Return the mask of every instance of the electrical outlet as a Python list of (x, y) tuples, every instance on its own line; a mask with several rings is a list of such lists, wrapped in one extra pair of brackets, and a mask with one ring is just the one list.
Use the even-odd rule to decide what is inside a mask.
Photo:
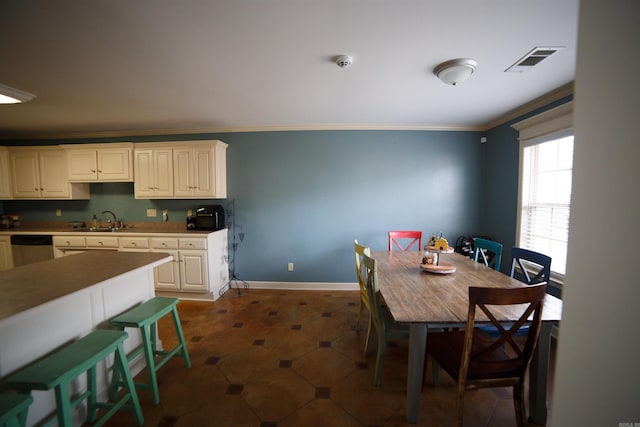
[(56, 217), (61, 217), (61, 209), (59, 208), (57, 209), (56, 209), (55, 213)]
[(192, 213), (192, 209), (188, 209), (187, 212), (187, 216), (192, 216), (193, 212)]
[(157, 215), (157, 210), (155, 209), (147, 209), (146, 214), (147, 212), (147, 217), (156, 217)]
[(294, 271), (294, 263), (290, 262), (287, 267), (288, 267), (288, 271), (290, 272)]

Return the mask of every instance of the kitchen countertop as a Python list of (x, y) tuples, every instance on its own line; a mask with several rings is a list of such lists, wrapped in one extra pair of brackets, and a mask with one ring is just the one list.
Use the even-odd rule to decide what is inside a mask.
[(181, 228), (175, 227), (141, 226), (136, 226), (120, 229), (114, 232), (106, 231), (90, 231), (86, 228), (76, 229), (66, 226), (61, 226), (38, 225), (34, 226), (24, 226), (13, 228), (0, 230), (0, 236), (5, 235), (67, 235), (71, 234), (88, 235), (99, 235), (128, 236), (145, 234), (175, 236), (205, 236), (216, 231), (206, 230), (186, 230), (185, 225)]
[(128, 272), (150, 264), (155, 264), (159, 265), (172, 259), (167, 253), (101, 251), (91, 251), (84, 253), (31, 264), (7, 270), (0, 271), (0, 320), (29, 309), (115, 277)]

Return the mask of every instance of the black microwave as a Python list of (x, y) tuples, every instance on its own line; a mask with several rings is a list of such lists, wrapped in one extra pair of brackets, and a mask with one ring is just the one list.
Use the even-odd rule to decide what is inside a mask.
[(208, 230), (215, 231), (223, 229), (225, 226), (224, 208), (220, 205), (208, 205), (206, 206), (201, 206), (196, 209), (194, 215), (187, 217), (187, 230)]

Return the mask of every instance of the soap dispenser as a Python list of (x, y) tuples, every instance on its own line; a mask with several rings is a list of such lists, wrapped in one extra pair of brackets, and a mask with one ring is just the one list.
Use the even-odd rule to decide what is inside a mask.
[(93, 215), (92, 223), (92, 227), (93, 229), (97, 229), (98, 227), (98, 222), (96, 214)]

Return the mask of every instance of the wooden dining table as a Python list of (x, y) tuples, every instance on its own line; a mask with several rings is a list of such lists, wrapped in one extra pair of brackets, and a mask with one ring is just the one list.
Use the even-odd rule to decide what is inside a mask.
[[(442, 274), (425, 271), (421, 268), (422, 253), (417, 251), (374, 251), (370, 254), (377, 262), (378, 283), (381, 294), (394, 320), (410, 326), (406, 405), (406, 416), (409, 423), (418, 423), (427, 336), (430, 328), (461, 327), (466, 325), (468, 309), (468, 290), (469, 286), (508, 288), (528, 286), (523, 283), (460, 254), (440, 254), (440, 261), (455, 266), (455, 273)], [(551, 332), (553, 324), (561, 320), (562, 300), (547, 294), (544, 301), (542, 313), (542, 324), (537, 348), (530, 367), (529, 378), (529, 401), (530, 420), (537, 424), (545, 424), (547, 417), (546, 399), (547, 395), (547, 373), (549, 364)], [(517, 320), (522, 312), (522, 307), (502, 307), (497, 315), (498, 320), (507, 322)], [(486, 320), (480, 317), (475, 318), (478, 324)]]

